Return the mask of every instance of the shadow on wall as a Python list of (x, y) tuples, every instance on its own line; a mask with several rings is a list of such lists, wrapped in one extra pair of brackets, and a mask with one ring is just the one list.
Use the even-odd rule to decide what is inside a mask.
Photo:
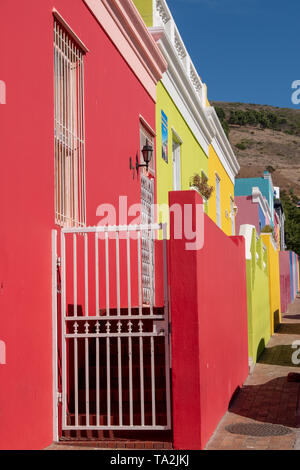
[[(300, 391), (300, 383), (287, 382), (286, 377), (278, 377), (263, 384), (252, 386), (244, 386), (232, 404), (229, 410), (231, 413), (258, 421), (281, 425), (296, 428), (300, 427), (300, 416), (297, 412), (298, 406), (298, 395)], [(289, 397), (289, 406), (281, 410), (282, 406), (281, 402), (283, 397)], [(269, 404), (267, 408), (261, 405), (266, 402)]]
[(262, 338), (259, 343), (257, 349), (256, 356), (256, 360), (257, 362), (264, 351), (266, 346), (265, 341), (265, 340), (266, 339)]
[(274, 330), (275, 332), (279, 329), (280, 325), (280, 313), (279, 309), (278, 309), (273, 312), (273, 320)]

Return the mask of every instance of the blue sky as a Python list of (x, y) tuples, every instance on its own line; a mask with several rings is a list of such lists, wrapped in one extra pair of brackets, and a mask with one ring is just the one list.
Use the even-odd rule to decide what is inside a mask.
[(291, 85), (294, 80), (300, 80), (300, 0), (167, 0), (182, 37), (201, 78), (208, 85), (208, 96), (210, 100), (229, 101), (237, 101), (250, 103), (267, 104), (283, 107), (300, 108), (300, 105), (293, 105), (291, 98), (292, 92)]

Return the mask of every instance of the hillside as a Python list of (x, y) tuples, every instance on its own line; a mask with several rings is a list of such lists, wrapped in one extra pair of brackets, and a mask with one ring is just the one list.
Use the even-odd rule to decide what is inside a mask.
[(300, 110), (274, 107), (270, 106), (239, 103), (211, 102), (217, 112), (237, 157), (241, 168), (238, 177), (246, 177), (261, 176), (264, 170), (268, 169), (272, 172), (272, 176), (275, 186), (280, 186), (281, 190), (292, 191), (300, 200)]

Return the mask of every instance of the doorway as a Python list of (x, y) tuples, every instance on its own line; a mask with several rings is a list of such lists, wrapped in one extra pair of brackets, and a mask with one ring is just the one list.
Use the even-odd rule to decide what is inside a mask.
[(175, 139), (173, 135), (172, 151), (173, 157), (173, 190), (176, 191), (180, 191), (181, 189), (181, 143), (176, 139)]

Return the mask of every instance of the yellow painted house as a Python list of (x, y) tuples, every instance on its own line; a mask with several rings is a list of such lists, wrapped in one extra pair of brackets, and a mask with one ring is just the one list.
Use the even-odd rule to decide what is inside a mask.
[(208, 105), (207, 112), (212, 126), (214, 130), (214, 137), (209, 147), (208, 171), (209, 183), (215, 188), (208, 202), (208, 214), (215, 223), (228, 235), (235, 235), (235, 218), (236, 208), (234, 202), (234, 188), (235, 178), (240, 169), (236, 158), (214, 108)]
[(270, 305), (270, 334), (273, 335), (279, 325), (281, 321), (281, 308), (280, 285), (279, 255), (279, 243), (276, 243), (271, 233), (262, 233), (261, 238), (267, 248), (268, 252), (269, 276)]
[[(169, 8), (165, 0), (133, 0), (168, 64), (168, 68), (157, 87), (156, 122), (156, 160), (157, 202), (159, 206), (168, 204), (168, 192), (174, 190), (186, 190), (190, 188), (193, 175), (198, 174), (214, 188), (209, 200), (205, 202), (205, 211), (225, 233), (229, 235), (234, 234), (234, 179), (239, 170), (237, 161), (215, 111), (208, 102), (206, 86), (200, 78), (181, 37)], [(167, 213), (159, 213), (160, 221), (166, 221)]]

